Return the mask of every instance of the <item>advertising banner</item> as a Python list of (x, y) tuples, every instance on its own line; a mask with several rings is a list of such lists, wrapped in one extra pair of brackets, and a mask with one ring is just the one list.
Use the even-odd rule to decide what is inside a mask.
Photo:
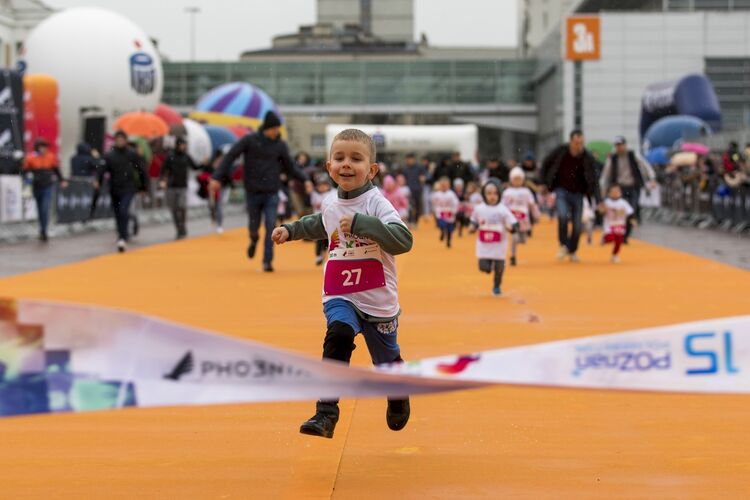
[(79, 411), (116, 408), (306, 400), (341, 397), (401, 396), (478, 388), (500, 384), (596, 389), (708, 393), (750, 393), (750, 316), (727, 318), (460, 355), (450, 355), (369, 369), (315, 359), (254, 342), (228, 338), (201, 330), (127, 312), (95, 307), (26, 300), (0, 300), (0, 415)]

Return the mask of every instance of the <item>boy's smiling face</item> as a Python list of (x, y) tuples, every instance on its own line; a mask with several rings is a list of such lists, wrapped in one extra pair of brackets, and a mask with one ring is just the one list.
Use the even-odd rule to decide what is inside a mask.
[(366, 183), (374, 178), (378, 171), (378, 164), (371, 162), (369, 149), (366, 144), (355, 141), (338, 140), (332, 144), (330, 158), (326, 165), (329, 174), (339, 187), (348, 192), (363, 187)]

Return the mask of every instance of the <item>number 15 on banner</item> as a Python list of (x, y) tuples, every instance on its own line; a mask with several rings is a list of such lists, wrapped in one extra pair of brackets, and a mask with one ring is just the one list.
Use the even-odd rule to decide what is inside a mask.
[(566, 18), (566, 59), (575, 61), (586, 60), (596, 60), (600, 59), (600, 46), (601, 40), (600, 19), (596, 16), (575, 16)]

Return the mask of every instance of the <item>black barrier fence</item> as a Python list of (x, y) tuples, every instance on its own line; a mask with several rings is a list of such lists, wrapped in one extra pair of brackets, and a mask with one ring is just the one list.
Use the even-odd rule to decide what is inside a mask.
[(112, 217), (111, 200), (107, 183), (99, 189), (95, 190), (90, 180), (72, 178), (68, 183), (67, 187), (58, 189), (56, 200), (56, 217), (57, 223), (71, 223)]
[(676, 176), (666, 178), (662, 185), (662, 208), (668, 211), (661, 214), (667, 221), (685, 225), (692, 225), (703, 228), (717, 227), (739, 233), (750, 230), (750, 185), (744, 183), (734, 187), (728, 186), (722, 179), (717, 177), (705, 179), (695, 178), (688, 179)]

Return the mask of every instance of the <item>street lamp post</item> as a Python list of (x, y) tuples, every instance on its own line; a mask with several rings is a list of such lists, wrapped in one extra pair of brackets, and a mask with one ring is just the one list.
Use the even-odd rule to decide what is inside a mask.
[(191, 61), (195, 61), (196, 53), (196, 14), (200, 13), (200, 8), (193, 6), (191, 7), (187, 7), (183, 10), (190, 15), (190, 47)]

